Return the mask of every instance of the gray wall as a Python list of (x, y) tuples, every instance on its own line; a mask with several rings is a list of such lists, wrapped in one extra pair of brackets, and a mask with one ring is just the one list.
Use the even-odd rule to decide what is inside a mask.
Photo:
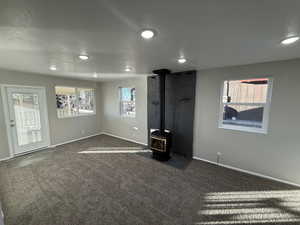
[[(144, 76), (140, 78), (135, 78), (123, 80), (119, 80), (113, 81), (103, 82), (99, 84), (99, 88), (101, 91), (101, 105), (103, 105), (101, 112), (101, 121), (102, 131), (138, 142), (146, 144), (147, 142), (147, 81), (147, 77)], [(120, 117), (119, 93), (119, 87), (136, 87), (136, 118)], [(134, 127), (139, 128), (135, 131)]]
[[(217, 152), (222, 152), (221, 163), (232, 166), (300, 184), (300, 99), (300, 60), (285, 61), (215, 69), (202, 71), (198, 71), (196, 93), (196, 102), (194, 131), (194, 156), (216, 162), (217, 158)], [(259, 134), (228, 130), (218, 128), (218, 122), (220, 102), (220, 94), (221, 82), (226, 79), (234, 79), (256, 77), (263, 77), (270, 76), (274, 78), (272, 99), (270, 113), (269, 129), (267, 134)]]
[[(64, 142), (90, 135), (92, 135), (100, 132), (100, 120), (97, 115), (72, 118), (60, 119), (57, 118), (56, 109), (56, 99), (54, 87), (57, 85), (65, 86), (88, 87), (98, 88), (95, 82), (84, 81), (69, 79), (65, 79), (51, 76), (28, 74), (30, 73), (22, 73), (10, 71), (0, 70), (0, 84), (8, 84), (34, 86), (41, 86), (46, 87), (48, 109), (50, 132), (51, 144), (53, 145)], [(0, 96), (0, 160), (9, 156), (9, 150), (4, 115), (3, 111), (2, 96)], [(101, 107), (98, 103), (99, 95), (99, 90), (97, 90), (97, 114)]]

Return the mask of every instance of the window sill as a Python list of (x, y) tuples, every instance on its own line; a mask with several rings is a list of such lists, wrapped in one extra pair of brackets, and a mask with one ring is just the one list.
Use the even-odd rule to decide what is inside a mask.
[(58, 119), (69, 119), (73, 118), (84, 117), (95, 116), (96, 114), (97, 113), (92, 113), (90, 114), (85, 114), (73, 116), (67, 116), (61, 117), (57, 116)]
[(219, 128), (227, 130), (230, 130), (239, 131), (253, 133), (263, 134), (267, 134), (267, 131), (265, 129), (259, 128), (255, 128), (247, 127), (237, 126), (223, 125), (219, 125)]
[(131, 116), (125, 115), (121, 115), (121, 118), (136, 119), (136, 116)]

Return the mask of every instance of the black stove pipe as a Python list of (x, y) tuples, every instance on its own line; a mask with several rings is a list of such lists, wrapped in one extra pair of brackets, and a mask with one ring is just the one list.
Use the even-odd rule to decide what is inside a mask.
[(158, 70), (154, 70), (153, 73), (158, 75), (159, 79), (160, 98), (160, 133), (162, 133), (163, 134), (165, 130), (165, 87), (166, 75), (171, 73), (171, 71), (167, 69), (160, 69)]

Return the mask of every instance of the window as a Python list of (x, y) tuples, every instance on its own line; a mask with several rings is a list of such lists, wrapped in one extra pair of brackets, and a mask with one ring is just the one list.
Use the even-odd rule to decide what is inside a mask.
[(121, 87), (120, 90), (120, 112), (121, 116), (130, 117), (135, 117), (136, 115), (136, 106), (135, 102), (136, 98), (136, 89), (134, 88), (125, 88)]
[(79, 88), (77, 89), (78, 93), (78, 107), (79, 113), (80, 115), (89, 114), (94, 114), (94, 90), (92, 89)]
[(271, 94), (272, 80), (268, 78), (255, 78), (257, 79), (233, 80), (228, 80), (224, 81), (221, 94), (221, 110), (220, 114), (219, 127), (222, 128), (245, 131), (261, 133), (267, 133), (267, 126), (268, 122), (269, 110), (271, 99)]
[(95, 110), (95, 102), (94, 89), (88, 88), (63, 87), (61, 87), (57, 86), (56, 88), (55, 86), (56, 96), (57, 112), (58, 118), (74, 117), (79, 116), (88, 115), (92, 115), (96, 113)]

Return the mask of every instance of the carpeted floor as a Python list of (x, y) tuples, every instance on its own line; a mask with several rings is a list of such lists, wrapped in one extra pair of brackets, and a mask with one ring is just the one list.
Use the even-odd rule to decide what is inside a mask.
[(23, 156), (7, 162), (0, 163), (0, 198), (5, 216), (5, 225), (113, 225), (117, 224), (128, 225), (174, 225), (207, 224), (215, 225), (222, 224), (300, 224), (300, 189), (290, 186), (223, 168), (199, 161), (187, 161), (175, 155), (167, 164), (153, 160), (149, 152), (136, 152), (142, 146), (103, 135), (96, 137)]

